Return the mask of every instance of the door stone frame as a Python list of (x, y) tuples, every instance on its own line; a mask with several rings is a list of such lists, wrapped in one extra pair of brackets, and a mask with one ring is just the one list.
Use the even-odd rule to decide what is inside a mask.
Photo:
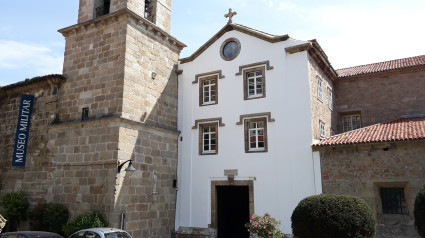
[(254, 214), (254, 184), (252, 180), (235, 180), (231, 181), (227, 180), (222, 180), (218, 181), (211, 181), (211, 223), (208, 228), (212, 228), (216, 230), (217, 230), (217, 194), (216, 187), (219, 186), (248, 186), (249, 192), (249, 213), (250, 215)]

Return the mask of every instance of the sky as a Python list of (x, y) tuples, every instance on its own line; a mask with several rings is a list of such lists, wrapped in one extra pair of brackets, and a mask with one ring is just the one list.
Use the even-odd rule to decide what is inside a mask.
[[(288, 35), (293, 38), (300, 40), (316, 39), (324, 50), (333, 67), (337, 69), (425, 54), (425, 32), (422, 28), (425, 21), (425, 0), (420, 0), (172, 0), (171, 35), (187, 45), (180, 54), (181, 58), (189, 56), (207, 41), (226, 24), (227, 20), (224, 16), (230, 7), (238, 13), (233, 18), (233, 22), (276, 35)], [(77, 24), (78, 0), (28, 0), (20, 1), (0, 0), (0, 87), (30, 78), (50, 74), (61, 74), (62, 70), (65, 38), (56, 30)]]

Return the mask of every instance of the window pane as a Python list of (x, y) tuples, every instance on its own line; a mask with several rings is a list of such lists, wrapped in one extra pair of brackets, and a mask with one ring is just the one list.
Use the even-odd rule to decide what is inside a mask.
[(258, 142), (258, 148), (264, 148), (264, 142), (260, 142), (262, 141)]
[(257, 71), (256, 74), (256, 76), (262, 76), (262, 71)]
[(255, 141), (253, 142), (250, 143), (250, 148), (256, 148), (256, 142)]
[(250, 136), (256, 136), (257, 132), (256, 130), (250, 130)]
[(263, 136), (264, 135), (264, 131), (265, 130), (261, 129), (259, 130), (258, 131), (258, 135)]
[(257, 138), (258, 142), (264, 142), (264, 136), (258, 136)]
[(254, 76), (254, 73), (250, 72), (251, 73), (247, 73), (247, 77), (249, 78)]

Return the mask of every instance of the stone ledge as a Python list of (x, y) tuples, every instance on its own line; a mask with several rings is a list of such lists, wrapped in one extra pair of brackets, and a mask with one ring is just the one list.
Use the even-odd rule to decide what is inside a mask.
[(132, 22), (136, 22), (137, 25), (145, 25), (147, 31), (151, 31), (155, 35), (159, 37), (163, 37), (164, 41), (168, 41), (169, 44), (173, 46), (176, 45), (179, 50), (182, 50), (186, 45), (175, 38), (148, 20), (142, 17), (130, 10), (126, 8), (126, 9), (119, 10), (106, 15), (83, 22), (64, 28), (57, 30), (65, 37), (66, 37), (72, 34), (76, 34), (81, 31), (85, 31), (92, 27), (96, 27), (100, 24), (107, 24), (111, 20), (118, 22), (121, 16), (125, 16), (128, 21), (127, 24), (129, 24)]
[(100, 124), (115, 123), (121, 123), (130, 124), (138, 126), (147, 127), (152, 129), (156, 129), (161, 131), (174, 134), (179, 135), (181, 132), (175, 129), (171, 128), (154, 125), (147, 123), (133, 120), (125, 118), (118, 116), (113, 116), (105, 118), (90, 119), (92, 120), (79, 121), (65, 122), (58, 124), (52, 124), (48, 127), (52, 129), (55, 128), (74, 127), (76, 127), (93, 124), (97, 124), (102, 123)]
[(205, 238), (209, 237), (211, 238), (215, 237), (215, 229), (209, 228), (188, 227), (187, 227), (180, 227), (178, 231), (177, 230), (175, 238)]

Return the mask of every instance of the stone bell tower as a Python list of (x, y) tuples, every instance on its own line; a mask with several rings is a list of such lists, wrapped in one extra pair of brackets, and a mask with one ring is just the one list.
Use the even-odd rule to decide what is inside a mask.
[(142, 16), (150, 21), (160, 28), (170, 34), (171, 0), (129, 0), (125, 1), (121, 0), (80, 0), (79, 14), (78, 19), (78, 23), (79, 23), (105, 15), (122, 9), (128, 9), (140, 16)]
[[(63, 73), (67, 81), (62, 84), (56, 124), (49, 127), (49, 147), (53, 155), (52, 163), (56, 168), (54, 185), (49, 191), (49, 200), (67, 205), (71, 212), (71, 218), (89, 211), (99, 211), (105, 215), (111, 227), (123, 227), (135, 237), (169, 237), (174, 225), (176, 194), (175, 185), (177, 165), (177, 80), (176, 69), (180, 51), (185, 45), (169, 34), (170, 28), (171, 0), (80, 0), (78, 23), (69, 27), (58, 30), (66, 39)], [(136, 171), (124, 171), (131, 162)]]

